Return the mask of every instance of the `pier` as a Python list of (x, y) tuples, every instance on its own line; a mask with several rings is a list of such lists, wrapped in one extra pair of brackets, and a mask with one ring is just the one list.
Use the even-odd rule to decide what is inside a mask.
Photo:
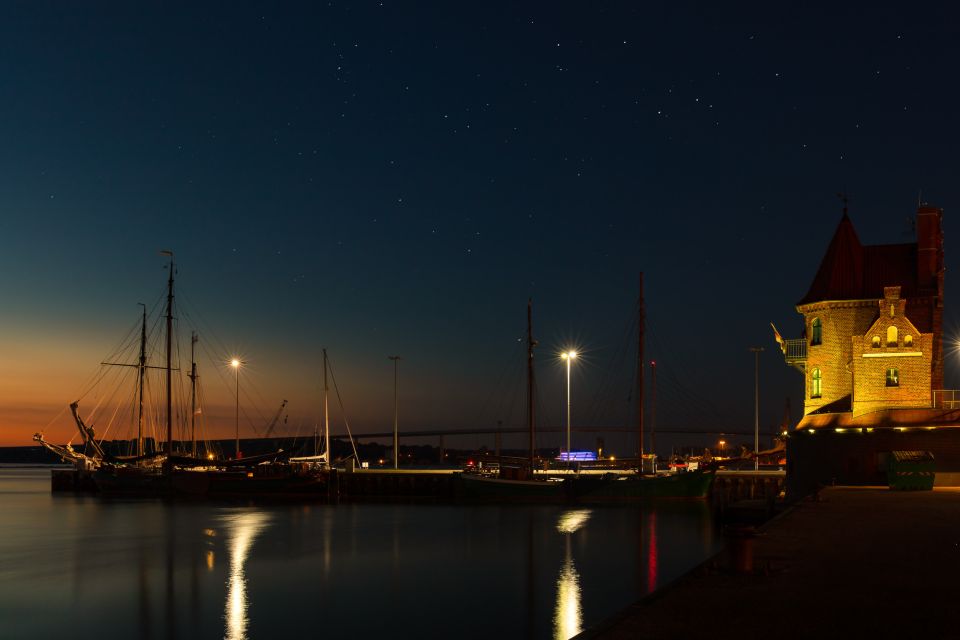
[(714, 638), (741, 638), (772, 634), (781, 637), (862, 637), (891, 638), (944, 637), (945, 630), (956, 627), (953, 597), (957, 558), (957, 532), (960, 528), (960, 489), (939, 488), (929, 492), (895, 492), (881, 487), (832, 487), (798, 504), (756, 531), (756, 535), (731, 540), (723, 551), (679, 580), (637, 602), (619, 614), (581, 633), (577, 638), (609, 640), (699, 636), (707, 632)]
[[(261, 486), (263, 478), (269, 475), (270, 467), (256, 467), (252, 471), (229, 474), (229, 491), (225, 491), (223, 481), (217, 479), (222, 473), (205, 480), (206, 471), (180, 471), (162, 492), (149, 491), (139, 497), (198, 499), (206, 498), (295, 500), (329, 502), (472, 502), (471, 496), (465, 494), (460, 469), (359, 469), (350, 466), (323, 472), (314, 487), (305, 489), (299, 485), (288, 491), (279, 489), (272, 492)], [(709, 479), (692, 481), (702, 486), (700, 494), (678, 493), (659, 495), (666, 498), (706, 498), (718, 515), (731, 511), (749, 512), (751, 519), (766, 517), (783, 486), (783, 472), (721, 471), (716, 474), (712, 489), (708, 492)], [(581, 491), (597, 487), (596, 482), (616, 475), (629, 476), (635, 473), (625, 469), (601, 467), (580, 470), (560, 469), (539, 471), (535, 474), (544, 478), (544, 486), (565, 483), (561, 501), (573, 502), (590, 501)], [(99, 493), (92, 471), (64, 468), (51, 470), (51, 491), (58, 492)], [(596, 498), (608, 503), (628, 503), (657, 496), (623, 495)], [(511, 501), (534, 502), (538, 499), (514, 497)], [(545, 481), (549, 475), (557, 484)], [(488, 498), (487, 502), (500, 502), (495, 498)], [(685, 472), (680, 472), (676, 479), (681, 480)], [(556, 504), (558, 496), (548, 502)], [(108, 489), (104, 495), (112, 495)]]

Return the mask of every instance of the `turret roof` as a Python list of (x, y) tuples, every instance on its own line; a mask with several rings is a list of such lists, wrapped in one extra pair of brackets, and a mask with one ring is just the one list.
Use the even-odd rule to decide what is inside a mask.
[(883, 299), (883, 287), (900, 285), (902, 297), (913, 297), (917, 291), (917, 256), (915, 243), (883, 245), (862, 245), (848, 216), (845, 212), (821, 262), (819, 269), (807, 293), (798, 305), (831, 300), (872, 299)]

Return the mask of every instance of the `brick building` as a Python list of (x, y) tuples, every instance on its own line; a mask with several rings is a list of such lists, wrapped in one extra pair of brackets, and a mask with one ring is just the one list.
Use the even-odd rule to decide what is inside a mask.
[(933, 408), (935, 392), (943, 389), (942, 324), (943, 300), (943, 247), (941, 227), (942, 210), (924, 206), (917, 211), (917, 242), (887, 245), (862, 245), (845, 211), (807, 294), (795, 307), (804, 319), (804, 335), (801, 339), (780, 341), (788, 362), (803, 373), (805, 382), (804, 416), (797, 429), (849, 425), (879, 411), (903, 408)]
[(807, 489), (814, 484), (883, 482), (885, 462), (891, 448), (934, 450), (940, 471), (960, 471), (960, 398), (943, 391), (943, 341), (942, 337), (944, 266), (942, 210), (922, 205), (916, 214), (916, 240), (906, 244), (862, 245), (845, 210), (807, 294), (795, 305), (805, 324), (801, 338), (786, 340), (774, 333), (788, 363), (804, 375), (804, 415), (788, 439), (788, 472)]

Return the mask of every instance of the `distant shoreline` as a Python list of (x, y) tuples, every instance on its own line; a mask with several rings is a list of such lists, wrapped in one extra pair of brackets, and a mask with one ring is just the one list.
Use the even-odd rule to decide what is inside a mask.
[(0, 462), (0, 469), (47, 469), (68, 468), (71, 466), (61, 463), (18, 463)]
[(0, 447), (0, 464), (7, 465), (30, 465), (34, 466), (41, 465), (61, 465), (62, 463), (59, 457), (40, 446), (20, 446), (18, 447)]

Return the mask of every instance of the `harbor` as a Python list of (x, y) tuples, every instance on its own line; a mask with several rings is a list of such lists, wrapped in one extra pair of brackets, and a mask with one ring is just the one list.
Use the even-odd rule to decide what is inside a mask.
[[(312, 502), (184, 501), (97, 498), (87, 494), (49, 492), (49, 469), (0, 467), (0, 493), (7, 525), (0, 534), (0, 607), (4, 638), (113, 635), (125, 638), (259, 638), (302, 634), (307, 622), (323, 615), (328, 633), (366, 637), (388, 634), (410, 637), (490, 637), (508, 635), (536, 640), (569, 637), (679, 576), (720, 549), (719, 532), (705, 500), (670, 500), (644, 505), (483, 504), (471, 505), (425, 502), (342, 502), (338, 505)], [(48, 615), (52, 608), (64, 615)]]
[(959, 197), (954, 60), (960, 59), (960, 5), (834, 3), (829, 10), (793, 3), (415, 3), (332, 1), (317, 3), (0, 3), (4, 96), (0, 130), (0, 512), (0, 640), (259, 640), (312, 638), (498, 640), (945, 638), (960, 636), (948, 603), (960, 542), (960, 278), (951, 276)]
[[(50, 490), (56, 493), (77, 493), (95, 495), (195, 500), (207, 498), (241, 500), (300, 500), (308, 502), (397, 501), (456, 502), (587, 503), (625, 503), (658, 497), (667, 498), (707, 499), (723, 506), (747, 499), (777, 500), (783, 489), (784, 472), (721, 472), (714, 477), (714, 473), (686, 472), (660, 475), (668, 488), (646, 492), (609, 492), (605, 487), (629, 486), (636, 473), (629, 470), (560, 470), (538, 474), (538, 481), (547, 493), (528, 495), (522, 492), (492, 490), (485, 482), (492, 477), (458, 469), (373, 469), (345, 468), (309, 473), (317, 481), (305, 486), (285, 486), (274, 488), (264, 485), (264, 480), (269, 478), (273, 466), (266, 464), (222, 474), (218, 472), (211, 474), (201, 470), (180, 472), (171, 477), (168, 491), (136, 488), (126, 491), (115, 489), (93, 473), (73, 468), (53, 469), (50, 473)], [(216, 484), (220, 475), (230, 480), (228, 488), (218, 488)], [(277, 473), (289, 478), (289, 469), (284, 465)], [(475, 484), (470, 485), (470, 477), (477, 477)], [(214, 479), (202, 482), (206, 474)]]

